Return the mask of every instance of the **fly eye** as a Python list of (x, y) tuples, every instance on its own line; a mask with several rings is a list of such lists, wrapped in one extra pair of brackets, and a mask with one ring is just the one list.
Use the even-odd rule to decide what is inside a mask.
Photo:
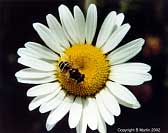
[(75, 73), (77, 71), (75, 69), (71, 72)]
[(78, 73), (78, 69), (73, 69), (72, 73), (73, 72), (74, 73)]

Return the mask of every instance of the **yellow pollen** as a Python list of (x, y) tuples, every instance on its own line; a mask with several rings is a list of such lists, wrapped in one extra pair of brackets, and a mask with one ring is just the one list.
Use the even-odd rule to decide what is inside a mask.
[[(57, 67), (57, 71), (56, 73), (58, 80), (61, 84), (63, 89), (67, 91), (67, 92), (76, 96), (82, 96), (82, 97), (95, 95), (99, 91), (104, 88), (105, 84), (108, 79), (109, 74), (110, 70), (109, 67), (109, 63), (105, 56), (102, 52), (101, 49), (95, 47), (91, 45), (85, 44), (78, 44), (80, 45), (75, 45), (65, 50), (65, 51), (60, 58)], [(79, 71), (78, 78), (74, 78), (70, 77), (70, 69), (76, 69)], [(84, 77), (83, 81), (77, 82), (77, 79), (80, 79), (81, 75), (79, 74), (84, 74)], [(63, 67), (58, 66), (62, 63), (65, 66)], [(76, 74), (77, 75), (72, 75), (74, 76), (78, 75)], [(64, 67), (67, 66), (69, 67)]]

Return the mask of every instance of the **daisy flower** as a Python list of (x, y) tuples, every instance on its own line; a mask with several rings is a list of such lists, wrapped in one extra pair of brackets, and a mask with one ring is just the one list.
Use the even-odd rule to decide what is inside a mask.
[(31, 97), (35, 97), (29, 105), (29, 111), (33, 110), (39, 107), (39, 111), (42, 113), (50, 112), (46, 122), (46, 127), (49, 132), (65, 115), (69, 113), (68, 121), (70, 128), (76, 128), (77, 133), (86, 133), (87, 126), (92, 130), (97, 130), (102, 133), (106, 133), (106, 124), (111, 125), (115, 124), (114, 116), (119, 116), (121, 111), (119, 104), (131, 108), (136, 109), (141, 106), (135, 96), (123, 85), (128, 85), (133, 86), (142, 84), (146, 81), (151, 80), (152, 76), (148, 73), (150, 70), (150, 66), (143, 63), (124, 63), (136, 55), (140, 52), (144, 43), (144, 39), (140, 38), (134, 40), (118, 48), (116, 48), (129, 30), (131, 26), (127, 23), (122, 25), (124, 18), (123, 13), (118, 14), (114, 11), (110, 12), (105, 19), (101, 27), (96, 40), (94, 44), (93, 41), (97, 26), (97, 10), (95, 5), (91, 4), (88, 8), (86, 18), (86, 20), (81, 10), (78, 6), (74, 6), (72, 15), (69, 9), (64, 5), (59, 6), (58, 10), (61, 23), (52, 15), (48, 14), (46, 17), (48, 27), (40, 23), (34, 23), (33, 26), (40, 37), (48, 47), (46, 47), (38, 43), (30, 42), (25, 43), (24, 48), (19, 48), (17, 53), (20, 57), (18, 60), (19, 63), (28, 67), (19, 71), (14, 75), (17, 77), (18, 82), (30, 84), (39, 84), (27, 90), (27, 96)]

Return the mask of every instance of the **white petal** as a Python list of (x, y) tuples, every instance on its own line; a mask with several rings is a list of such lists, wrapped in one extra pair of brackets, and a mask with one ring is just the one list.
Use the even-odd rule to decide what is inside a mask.
[(68, 48), (70, 46), (68, 41), (66, 37), (60, 24), (57, 20), (52, 14), (48, 14), (46, 17), (48, 25), (51, 31), (54, 35), (62, 47), (63, 46), (64, 48)]
[(112, 34), (120, 27), (121, 27), (122, 22), (123, 24), (124, 19), (124, 15), (125, 14), (122, 13), (118, 14), (115, 18), (115, 23), (113, 27)]
[(80, 128), (77, 124), (76, 129), (76, 133), (81, 133), (80, 130)]
[(70, 11), (65, 5), (61, 5), (61, 7), (60, 5), (58, 9), (59, 11), (60, 19), (64, 30), (67, 34), (66, 33), (67, 37), (71, 43), (72, 44), (78, 44), (79, 42), (79, 33), (76, 22), (75, 21)]
[[(143, 74), (129, 73), (131, 74), (127, 73), (119, 73), (115, 74), (111, 75), (110, 74), (109, 79), (123, 85), (132, 85), (130, 86), (140, 85), (144, 83), (146, 81), (148, 81), (152, 79), (152, 76), (148, 73)], [(124, 76), (121, 76), (122, 75)]]
[(140, 105), (136, 98), (132, 93), (133, 92), (131, 92), (125, 87), (117, 83), (109, 81), (108, 82), (107, 80), (106, 85), (112, 94), (118, 99), (124, 103), (130, 104), (131, 105), (137, 108), (141, 107), (140, 106)]
[(121, 13), (117, 15), (115, 23), (117, 26), (117, 27), (121, 26), (122, 22), (123, 24), (124, 19), (124, 15), (125, 14)]
[(137, 63), (124, 63), (126, 64), (117, 65), (113, 66), (113, 67), (109, 76), (109, 79), (116, 82), (120, 84), (127, 85), (139, 85), (145, 82), (146, 81), (148, 81), (152, 79), (152, 76), (148, 73), (146, 72), (150, 70), (150, 66), (146, 65), (147, 64)]
[(119, 83), (121, 84), (128, 85), (139, 85), (145, 82), (146, 81), (148, 81), (152, 79), (152, 76), (148, 73), (146, 72), (150, 71), (151, 67), (149, 65), (142, 63), (123, 63), (125, 64), (121, 64), (112, 66), (111, 71), (109, 78), (109, 79)]
[(77, 126), (76, 128), (77, 132), (78, 133), (86, 133), (87, 127), (87, 118), (86, 105), (86, 100), (84, 99), (82, 99), (84, 107), (83, 108), (82, 115), (80, 121)]
[(93, 39), (96, 31), (97, 25), (97, 10), (95, 5), (93, 4), (91, 4), (88, 9), (86, 19), (85, 35), (86, 39), (86, 43), (88, 44), (92, 44)]
[(130, 104), (127, 102), (121, 100), (117, 98), (117, 100), (119, 103), (120, 104), (126, 107), (134, 109), (137, 109), (141, 107), (140, 103), (134, 104)]
[(97, 119), (97, 115), (98, 111), (97, 113), (97, 107), (95, 98), (87, 98), (86, 101), (86, 109), (87, 119), (88, 127), (89, 125), (90, 129), (95, 130), (97, 129), (97, 123), (98, 123)]
[(41, 38), (46, 44), (46, 45), (54, 51), (58, 53), (60, 53), (64, 51), (64, 48), (59, 45), (59, 43), (53, 35), (53, 34), (47, 27), (42, 24), (38, 23), (34, 23), (33, 26), (34, 28), (37, 32)]
[(53, 130), (51, 129), (57, 124), (49, 124), (51, 125), (46, 125), (47, 131)]
[(100, 113), (97, 113), (98, 123), (98, 131), (101, 133), (106, 133), (107, 131), (107, 130), (105, 122), (101, 116)]
[(82, 114), (83, 106), (81, 97), (77, 97), (71, 107), (69, 115), (69, 119), (68, 120), (70, 128), (75, 128), (78, 124), (80, 120)]
[(30, 58), (22, 58), (22, 57), (18, 59), (18, 63), (19, 63), (28, 67), (32, 67), (31, 68), (43, 71), (54, 71), (56, 69), (54, 64), (49, 63), (38, 59)]
[(84, 44), (85, 42), (85, 34), (84, 36), (85, 28), (85, 19), (83, 14), (81, 10), (78, 6), (74, 6), (74, 18), (77, 25), (77, 27), (79, 30), (80, 43)]
[(129, 24), (125, 24), (120, 27), (115, 31), (114, 30), (114, 34), (113, 32), (112, 34), (107, 41), (101, 48), (104, 53), (107, 53), (115, 48), (121, 41), (129, 30), (130, 29), (130, 25)]
[(125, 63), (123, 64), (115, 65), (111, 67), (112, 74), (114, 72), (120, 72), (118, 71), (123, 72), (128, 72), (141, 73), (145, 73), (150, 71), (151, 69), (152, 68), (148, 65), (143, 63)]
[(59, 56), (55, 54), (53, 56), (50, 51), (50, 53), (46, 51), (43, 51), (40, 49), (41, 50), (29, 48), (19, 48), (17, 52), (18, 55), (24, 58), (31, 58), (44, 60), (49, 61), (56, 61), (59, 57)]
[(100, 91), (100, 95), (106, 108), (113, 114), (116, 116), (119, 116), (121, 112), (120, 107), (116, 99), (107, 89), (106, 87), (105, 89), (104, 89)]
[(58, 123), (56, 122), (59, 122), (69, 111), (73, 102), (74, 98), (73, 96), (66, 96), (66, 97), (62, 103), (57, 108), (52, 111), (51, 112), (48, 117), (47, 119), (46, 126), (46, 127), (48, 131), (52, 129), (48, 128), (51, 126), (49, 125), (54, 125)]
[(51, 82), (56, 80), (56, 76), (54, 75), (51, 76), (46, 78), (45, 78), (31, 79), (33, 78), (29, 79), (26, 79), (17, 77), (17, 81), (21, 83), (34, 84), (41, 84)]
[(18, 78), (24, 78), (27, 79), (25, 78), (29, 79), (42, 78), (44, 78), (49, 77), (55, 74), (55, 71), (48, 71), (48, 72), (36, 70), (37, 69), (28, 68), (24, 68), (26, 69), (23, 69), (15, 73), (15, 76)]
[(109, 54), (107, 57), (109, 59), (109, 63), (112, 65), (120, 64), (125, 62), (127, 61), (136, 55), (140, 52), (144, 43), (144, 39), (140, 38), (135, 40), (134, 40), (126, 44), (125, 45), (118, 48)]
[(25, 47), (28, 49), (26, 50), (32, 54), (32, 57), (34, 54), (37, 58), (41, 58), (51, 60), (56, 60), (60, 57), (59, 56), (46, 47), (41, 45), (41, 44), (33, 42), (27, 42), (26, 44), (25, 42)]
[(99, 111), (99, 112), (104, 120), (108, 125), (113, 125), (114, 123), (114, 118), (113, 114), (109, 111), (108, 111), (104, 105), (100, 95), (99, 92), (96, 96), (96, 100)]
[(34, 54), (29, 50), (25, 48), (20, 48), (17, 50), (17, 54), (22, 57), (25, 58), (31, 58), (29, 57), (34, 58), (40, 59), (40, 57), (38, 55)]
[(117, 98), (117, 100), (119, 103), (120, 104), (126, 107), (134, 109), (139, 109), (141, 107), (140, 103), (134, 104), (130, 104), (127, 102), (121, 100)]
[(48, 101), (53, 98), (56, 94), (54, 93), (50, 94), (49, 94), (36, 97), (30, 102), (29, 107), (30, 112), (31, 111), (35, 109), (41, 105), (42, 104)]
[(39, 96), (48, 94), (54, 92), (56, 94), (60, 91), (61, 87), (59, 83), (57, 82), (53, 82), (55, 83), (48, 83), (36, 86), (35, 86), (31, 88), (27, 91), (27, 96), (31, 97), (35, 96)]
[(113, 31), (116, 19), (116, 13), (117, 12), (113, 11), (109, 13), (105, 19), (100, 29), (100, 32), (99, 32), (96, 44), (96, 46), (100, 48), (107, 40), (112, 32)]
[(40, 106), (39, 110), (41, 113), (45, 113), (54, 109), (58, 107), (64, 99), (66, 95), (66, 94), (62, 89), (54, 98), (49, 101), (45, 103)]

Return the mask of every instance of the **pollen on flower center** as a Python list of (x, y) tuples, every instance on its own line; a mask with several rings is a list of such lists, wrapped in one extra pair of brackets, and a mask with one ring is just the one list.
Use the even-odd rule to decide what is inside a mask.
[[(83, 44), (79, 44), (81, 45), (75, 45), (65, 50), (64, 54), (61, 56), (59, 62), (57, 66), (57, 75), (58, 79), (62, 86), (67, 92), (76, 96), (90, 96), (95, 94), (101, 90), (104, 87), (109, 75), (109, 64), (107, 60), (106, 61), (106, 57), (99, 48), (97, 48), (91, 45)], [(78, 83), (76, 78), (71, 78), (70, 71), (69, 73), (70, 68), (78, 70), (80, 74), (84, 74), (84, 80)], [(65, 67), (61, 67), (59, 66), (60, 62), (64, 63), (63, 65), (67, 66), (69, 67), (65, 70), (64, 71)]]

